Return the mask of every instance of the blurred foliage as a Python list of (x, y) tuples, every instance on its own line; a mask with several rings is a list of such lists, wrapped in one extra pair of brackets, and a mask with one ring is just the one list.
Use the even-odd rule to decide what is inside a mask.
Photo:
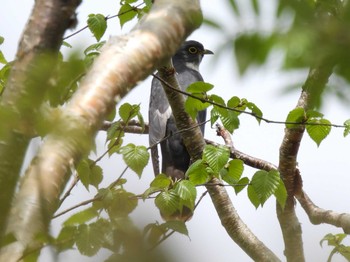
[[(316, 0), (298, 1), (280, 0), (266, 2), (253, 0), (249, 1), (251, 8), (249, 14), (251, 20), (256, 21), (267, 16), (262, 6), (268, 4), (277, 5), (269, 16), (274, 22), (272, 28), (262, 29), (258, 22), (254, 28), (246, 27), (240, 21), (246, 18), (247, 12), (246, 7), (240, 0), (228, 0), (234, 21), (241, 25), (236, 31), (228, 30), (214, 18), (205, 18), (204, 23), (228, 37), (226, 42), (219, 48), (221, 54), (226, 50), (233, 50), (240, 75), (245, 74), (250, 67), (264, 66), (271, 54), (277, 51), (283, 51), (283, 61), (282, 70), (296, 70), (313, 68), (323, 64), (327, 64), (332, 67), (336, 78), (345, 79), (345, 83), (337, 83), (331, 82), (331, 88), (326, 89), (327, 94), (333, 94), (346, 103), (350, 102), (348, 87), (350, 80), (350, 54), (348, 50), (350, 39), (348, 31), (350, 23), (350, 6), (349, 1), (335, 0)], [(294, 87), (300, 88), (302, 83)]]

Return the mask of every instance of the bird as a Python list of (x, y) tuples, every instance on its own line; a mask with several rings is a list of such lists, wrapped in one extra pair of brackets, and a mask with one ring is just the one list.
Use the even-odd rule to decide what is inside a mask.
[[(190, 164), (190, 156), (183, 142), (181, 133), (178, 132), (172, 111), (160, 81), (155, 76), (152, 80), (149, 110), (149, 141), (151, 149), (151, 155), (154, 172), (156, 176), (160, 173), (159, 164), (158, 143), (160, 142), (161, 153), (162, 157), (162, 165), (161, 172), (172, 178), (173, 180), (177, 180), (185, 178), (185, 174)], [(203, 78), (199, 71), (199, 66), (204, 56), (208, 54), (213, 54), (213, 52), (204, 48), (201, 43), (193, 40), (189, 40), (184, 42), (172, 58), (172, 62), (176, 72), (176, 76), (180, 87), (184, 92), (190, 84), (199, 81), (203, 81)], [(203, 124), (206, 120), (206, 111), (204, 110), (199, 112), (196, 119), (198, 123), (201, 123), (200, 128), (204, 136), (204, 126)]]

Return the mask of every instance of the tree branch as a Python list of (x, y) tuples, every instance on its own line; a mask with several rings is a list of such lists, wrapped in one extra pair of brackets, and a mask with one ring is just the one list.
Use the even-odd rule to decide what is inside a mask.
[[(128, 35), (111, 38), (105, 46), (68, 105), (63, 109), (62, 114), (53, 133), (47, 136), (37, 156), (32, 162), (26, 173), (15, 200), (8, 226), (8, 231), (14, 234), (17, 240), (4, 248), (0, 256), (0, 261), (15, 261), (20, 258), (27, 247), (36, 245), (34, 240), (36, 235), (46, 232), (51, 218), (58, 204), (59, 197), (68, 179), (69, 162), (77, 163), (83, 154), (90, 152), (92, 140), (101, 126), (104, 119), (119, 100), (126, 94), (141, 80), (147, 77), (157, 66), (171, 57), (189, 34), (200, 25), (201, 13), (198, 1), (186, 0), (182, 1), (158, 0), (154, 4), (150, 12)], [(50, 38), (52, 32), (47, 32), (45, 36)]]
[[(210, 195), (219, 217), (223, 226), (231, 238), (253, 259), (257, 261), (279, 261), (275, 254), (264, 245), (250, 230), (243, 222), (238, 215), (233, 205), (225, 188), (219, 185), (220, 181), (214, 177), (206, 188)], [(205, 145), (205, 142), (198, 126), (196, 127), (191, 117), (184, 111), (184, 100), (183, 95), (178, 92), (180, 89), (175, 75), (175, 71), (171, 64), (167, 64), (158, 70), (164, 90), (166, 94), (176, 122), (177, 128), (180, 130), (186, 129), (186, 132), (182, 132), (184, 143), (193, 161), (200, 159)]]
[[(51, 72), (54, 66), (49, 66), (55, 59), (62, 41), (62, 37), (66, 29), (70, 27), (71, 18), (75, 16), (75, 10), (80, 3), (80, 0), (67, 1), (47, 0), (37, 0), (21, 38), (15, 60), (12, 67), (6, 87), (2, 95), (0, 106), (0, 110), (11, 116), (6, 119), (1, 119), (0, 152), (0, 201), (1, 205), (0, 210), (0, 243), (2, 240), (6, 222), (10, 207), (11, 202), (19, 176), (20, 171), (22, 164), (30, 139), (29, 133), (33, 130), (33, 123), (36, 118), (38, 109), (46, 93), (48, 87), (47, 82)], [(45, 71), (42, 63), (45, 59)]]
[(350, 234), (350, 214), (344, 213), (337, 213), (331, 210), (326, 210), (321, 208), (314, 204), (305, 192), (301, 192), (303, 193), (296, 195), (296, 197), (299, 202), (307, 214), (312, 224), (319, 225), (317, 224), (326, 223), (338, 227), (342, 228), (346, 234)]
[[(305, 261), (304, 257), (301, 226), (295, 213), (294, 196), (300, 192), (302, 188), (302, 180), (297, 165), (297, 156), (302, 138), (305, 130), (305, 126), (300, 126), (295, 128), (286, 128), (284, 137), (280, 149), (279, 170), (287, 190), (288, 196), (285, 207), (283, 210), (278, 203), (276, 205), (278, 217), (282, 231), (285, 245), (285, 255), (288, 261)], [(306, 111), (315, 107), (317, 98), (322, 92), (332, 72), (333, 65), (326, 63), (317, 67), (311, 68), (307, 79), (303, 87), (303, 90), (297, 104), (297, 107), (301, 107)]]

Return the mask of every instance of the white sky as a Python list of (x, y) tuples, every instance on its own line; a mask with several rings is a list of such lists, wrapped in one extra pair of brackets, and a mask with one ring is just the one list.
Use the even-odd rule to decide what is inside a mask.
[[(282, 58), (277, 54), (271, 56), (267, 67), (250, 69), (244, 77), (239, 78), (231, 53), (217, 58), (209, 56), (204, 58), (201, 69), (205, 80), (215, 85), (214, 92), (227, 100), (233, 96), (244, 97), (258, 105), (264, 113), (265, 117), (272, 120), (284, 120), (287, 114), (296, 104), (300, 92), (280, 95), (282, 88), (289, 83), (295, 83), (296, 79), (301, 76), (305, 79), (307, 72), (291, 75), (277, 71)], [(299, 165), (304, 183), (304, 189), (318, 206), (340, 212), (350, 212), (350, 205), (348, 200), (350, 196), (349, 179), (350, 161), (348, 161), (350, 140), (342, 135), (343, 129), (333, 129), (331, 134), (319, 147), (305, 134), (298, 157)], [(190, 239), (181, 235), (174, 236), (164, 243), (164, 247), (169, 247), (169, 252), (175, 256), (177, 261), (201, 262), (206, 261), (250, 261), (249, 257), (230, 239), (221, 225), (208, 195), (201, 203), (192, 219), (188, 224)], [(242, 116), (240, 128), (232, 135), (236, 148), (246, 153), (269, 161), (277, 165), (279, 149), (282, 140), (284, 127), (279, 125), (261, 123), (260, 127), (251, 116)], [(284, 261), (282, 236), (276, 216), (274, 199), (270, 199), (263, 208), (255, 209), (248, 199), (245, 190), (236, 197), (232, 189), (226, 188), (231, 194), (234, 205), (245, 222), (259, 238)], [(269, 30), (274, 21), (270, 12), (274, 6), (274, 0), (265, 0), (263, 8), (267, 14), (255, 21), (249, 13), (248, 1), (239, 1), (245, 4), (245, 18), (239, 21), (233, 19), (226, 0), (216, 1), (202, 1), (203, 12), (206, 17), (218, 19), (231, 35), (236, 35), (241, 31), (258, 27), (264, 30)], [(19, 37), (34, 1), (23, 0), (19, 1), (7, 1), (2, 5), (0, 35), (5, 37), (5, 43), (0, 47), (8, 60), (13, 59)], [(298, 203), (297, 210), (302, 227), (306, 258), (307, 261), (326, 261), (330, 251), (328, 247), (320, 248), (319, 241), (328, 233), (341, 233), (341, 230), (327, 225), (312, 226)], [(79, 24), (77, 30), (85, 25), (86, 18), (89, 13), (101, 13), (105, 15), (115, 15), (118, 11), (118, 1), (106, 0), (84, 1), (78, 10)], [(328, 98), (322, 111), (332, 123), (341, 124), (349, 118), (349, 109), (341, 106), (334, 98)], [(203, 43), (206, 48), (216, 52), (224, 40), (223, 36), (203, 26), (190, 37)], [(151, 79), (147, 79), (132, 91), (123, 101), (135, 104), (141, 103), (142, 111), (147, 119), (148, 97)], [(126, 175), (130, 183), (129, 187), (133, 192), (142, 193), (153, 178), (153, 172), (149, 164), (140, 181), (132, 171), (128, 171)], [(140, 201), (140, 207), (133, 215), (139, 225), (153, 222), (160, 217), (151, 202), (144, 204)], [(125, 165), (118, 157), (114, 156), (112, 158), (103, 160), (101, 164), (105, 169), (106, 185), (118, 176)], [(94, 195), (94, 189), (89, 195), (82, 186), (78, 186), (64, 206), (69, 207)], [(86, 47), (95, 41), (88, 30), (68, 40), (74, 47)], [(100, 253), (98, 257), (91, 259), (77, 255), (75, 251), (62, 253), (59, 257), (59, 261), (99, 261), (106, 256)], [(108, 31), (105, 36), (120, 34), (119, 22), (116, 18), (108, 22)], [(127, 135), (126, 143), (130, 142), (147, 145), (148, 141), (147, 136), (137, 135)], [(207, 126), (205, 137), (223, 143), (215, 134), (215, 130)], [(105, 137), (103, 133), (97, 137), (98, 155), (103, 152)], [(56, 235), (65, 217), (53, 221), (52, 230)], [(54, 258), (46, 250), (41, 261), (49, 261)], [(245, 168), (244, 175), (250, 177), (255, 173), (253, 169)], [(339, 256), (335, 256), (333, 261), (345, 261)], [(127, 33), (131, 26), (125, 26), (122, 33)], [(197, 194), (201, 195), (202, 189)]]

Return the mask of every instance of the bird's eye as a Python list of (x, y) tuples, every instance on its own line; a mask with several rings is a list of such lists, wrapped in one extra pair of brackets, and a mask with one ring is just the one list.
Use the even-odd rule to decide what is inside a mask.
[(195, 47), (189, 47), (188, 51), (192, 54), (194, 54), (198, 52), (197, 48)]

